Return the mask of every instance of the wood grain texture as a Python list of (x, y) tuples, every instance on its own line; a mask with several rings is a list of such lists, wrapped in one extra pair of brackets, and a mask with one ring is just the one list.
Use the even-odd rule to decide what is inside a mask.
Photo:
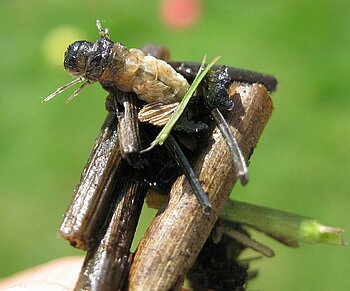
[[(225, 142), (217, 128), (215, 128), (210, 139), (203, 147), (194, 164), (194, 168), (205, 190), (208, 194), (212, 205), (212, 210), (210, 214), (206, 214), (198, 202), (185, 176), (180, 176), (173, 185), (169, 198), (162, 207), (141, 241), (134, 258), (129, 277), (129, 290), (176, 290), (180, 288), (188, 270), (194, 262), (196, 257), (209, 235), (229, 194), (237, 179), (229, 152)], [(226, 118), (242, 150), (243, 154), (247, 160), (252, 153), (273, 109), (272, 102), (265, 88), (258, 84), (246, 85), (233, 83), (230, 88), (230, 94), (235, 104), (234, 109), (227, 114)]]
[(117, 197), (115, 208), (106, 231), (94, 248), (89, 249), (74, 290), (85, 290), (96, 291), (100, 290), (107, 291), (118, 290), (122, 287), (124, 280), (127, 276), (129, 252), (141, 211), (144, 199), (147, 189), (144, 184), (142, 174), (129, 166), (125, 168), (123, 177), (119, 181), (118, 186), (114, 193)]
[(122, 159), (120, 151), (116, 126), (116, 115), (109, 113), (105, 123), (102, 127), (101, 131), (95, 142), (94, 147), (81, 176), (73, 195), (72, 200), (65, 214), (61, 225), (58, 234), (65, 239), (69, 241), (71, 245), (77, 248), (87, 250), (93, 243), (96, 238), (98, 230), (105, 224), (106, 215), (111, 207), (114, 197), (112, 189), (115, 187), (116, 177), (122, 170)]

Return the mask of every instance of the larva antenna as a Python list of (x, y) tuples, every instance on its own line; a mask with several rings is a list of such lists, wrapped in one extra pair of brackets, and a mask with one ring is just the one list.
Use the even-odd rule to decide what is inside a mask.
[(79, 88), (75, 90), (71, 96), (66, 100), (66, 103), (69, 103), (71, 101), (80, 94), (82, 90), (86, 88), (88, 86), (92, 84), (88, 79), (86, 82), (82, 84)]
[[(60, 94), (69, 88), (78, 83), (85, 81), (85, 78), (83, 77), (78, 77), (72, 81), (62, 86), (55, 91), (51, 94), (42, 100), (42, 103), (44, 103), (52, 99), (56, 96)], [(74, 96), (74, 93), (73, 94)]]

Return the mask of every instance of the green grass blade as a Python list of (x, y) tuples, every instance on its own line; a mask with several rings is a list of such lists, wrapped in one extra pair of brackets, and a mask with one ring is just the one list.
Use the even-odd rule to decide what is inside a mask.
[(178, 120), (185, 109), (190, 99), (204, 77), (215, 63), (217, 62), (220, 57), (215, 57), (204, 69), (203, 67), (205, 62), (205, 58), (204, 56), (201, 67), (198, 72), (195, 79), (191, 85), (180, 103), (178, 108), (175, 112), (171, 118), (151, 144), (152, 149), (156, 144), (162, 145), (169, 135), (171, 131), (175, 124)]

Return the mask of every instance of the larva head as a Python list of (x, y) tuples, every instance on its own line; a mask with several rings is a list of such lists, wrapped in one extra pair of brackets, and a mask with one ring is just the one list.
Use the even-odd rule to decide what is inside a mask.
[(87, 68), (94, 50), (94, 43), (89, 42), (85, 41), (77, 41), (69, 45), (65, 53), (64, 62), (64, 66), (67, 71), (76, 79), (64, 85), (59, 88), (54, 92), (45, 98), (44, 98), (42, 102), (46, 102), (78, 83), (85, 82), (77, 89), (74, 92), (67, 100), (67, 102), (71, 101), (74, 98), (85, 88), (90, 85), (92, 80), (87, 76)]
[(77, 77), (85, 76), (88, 64), (89, 59), (93, 53), (93, 49), (94, 43), (86, 41), (76, 41), (70, 45), (69, 45), (65, 53), (64, 62), (64, 67), (72, 76)]
[(46, 102), (78, 83), (85, 82), (67, 99), (67, 103), (74, 98), (85, 88), (91, 84), (99, 80), (108, 64), (114, 43), (110, 40), (108, 31), (107, 29), (103, 30), (100, 21), (97, 21), (97, 25), (100, 38), (94, 43), (86, 41), (76, 41), (69, 45), (65, 53), (64, 62), (65, 70), (69, 72), (75, 79), (67, 84), (63, 85), (50, 95), (43, 99), (43, 102)]

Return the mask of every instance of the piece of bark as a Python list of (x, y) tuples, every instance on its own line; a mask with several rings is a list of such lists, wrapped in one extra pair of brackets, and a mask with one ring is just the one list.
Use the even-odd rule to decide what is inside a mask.
[(106, 231), (100, 241), (97, 243), (95, 248), (89, 250), (86, 257), (76, 285), (74, 290), (107, 291), (118, 290), (123, 284), (123, 279), (125, 279), (130, 249), (142, 207), (145, 194), (147, 190), (143, 182), (142, 174), (128, 166), (125, 170), (123, 176), (119, 179), (117, 187), (114, 194), (118, 197), (116, 203), (115, 209)]
[[(122, 157), (127, 160), (129, 164), (136, 168), (142, 167), (142, 160), (140, 156), (141, 147), (141, 143), (139, 133), (138, 110), (136, 106), (136, 94), (129, 92), (124, 92), (117, 90), (113, 96), (115, 98), (115, 104), (116, 112), (118, 119), (118, 125), (119, 145)], [(123, 108), (119, 112), (118, 108), (117, 103), (121, 104)]]
[[(228, 66), (228, 73), (234, 83), (235, 82), (250, 83), (248, 84), (258, 83), (264, 85), (269, 92), (275, 91), (277, 87), (277, 80), (274, 76), (257, 72)], [(171, 66), (178, 72), (186, 77), (191, 77), (195, 76), (199, 69), (201, 64), (194, 62), (169, 61), (168, 61)], [(217, 64), (212, 67), (213, 71), (218, 69), (222, 66)]]
[(115, 178), (122, 169), (120, 168), (122, 159), (119, 147), (118, 136), (116, 128), (116, 115), (110, 112), (96, 140), (92, 152), (80, 178), (80, 180), (74, 192), (72, 200), (66, 212), (58, 233), (60, 236), (69, 241), (72, 246), (81, 249), (88, 249), (96, 238), (96, 234), (105, 223), (106, 214), (110, 211), (109, 208), (113, 205), (112, 201), (114, 198), (112, 189), (115, 185), (117, 179)]
[[(205, 190), (208, 194), (212, 205), (212, 210), (210, 214), (206, 214), (194, 195), (190, 186), (184, 176), (179, 177), (174, 184), (168, 200), (152, 223), (138, 247), (129, 275), (129, 290), (178, 290), (181, 286), (188, 270), (192, 265), (200, 250), (208, 237), (219, 214), (228, 197), (237, 178), (227, 146), (217, 127), (194, 163), (194, 168)], [(273, 108), (271, 100), (264, 86), (258, 84), (246, 85), (233, 83), (229, 90), (235, 104), (234, 109), (227, 114), (226, 118), (242, 150), (244, 156), (247, 161), (254, 149)]]

